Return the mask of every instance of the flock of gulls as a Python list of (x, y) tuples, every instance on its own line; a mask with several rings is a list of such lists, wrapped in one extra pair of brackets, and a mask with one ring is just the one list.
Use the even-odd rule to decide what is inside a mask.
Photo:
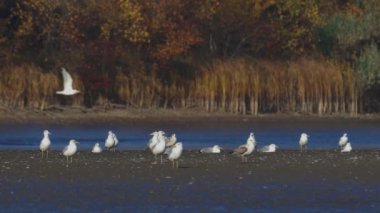
[[(150, 134), (152, 136), (148, 142), (147, 146), (155, 157), (154, 163), (157, 163), (158, 156), (160, 156), (160, 162), (163, 163), (163, 155), (167, 155), (167, 158), (172, 162), (172, 166), (178, 168), (178, 159), (181, 157), (183, 149), (183, 144), (177, 141), (176, 135), (172, 134), (170, 137), (166, 137), (165, 132), (161, 131), (156, 131)], [(240, 156), (242, 162), (248, 162), (248, 156), (256, 149), (256, 141), (253, 133), (250, 134), (245, 144), (241, 145), (232, 151), (232, 154)], [(64, 67), (61, 70), (63, 78), (63, 90), (55, 93), (68, 96), (74, 95), (80, 92), (79, 90), (73, 88), (73, 79)], [(63, 149), (62, 154), (67, 158), (67, 164), (73, 161), (73, 156), (77, 151), (77, 147), (78, 141), (72, 139), (67, 146)], [(110, 130), (104, 144), (105, 149), (115, 152), (116, 148), (119, 144), (119, 140), (113, 132)], [(49, 137), (50, 133), (48, 130), (44, 130), (42, 139), (40, 144), (40, 148), (42, 155), (42, 159), (44, 156), (45, 151), (48, 159), (48, 152), (51, 146), (51, 142)], [(341, 152), (350, 152), (352, 149), (351, 145), (348, 140), (347, 133), (344, 133), (338, 143), (341, 149)], [(299, 142), (301, 152), (307, 150), (307, 147), (309, 135), (302, 133), (300, 137)], [(221, 153), (222, 148), (218, 145), (214, 145), (213, 147), (207, 147), (200, 150), (201, 153)], [(270, 153), (275, 152), (278, 146), (274, 144), (271, 144), (258, 149), (259, 152)], [(92, 149), (92, 153), (97, 154), (101, 153), (103, 151), (99, 143), (96, 143)]]
[[(150, 134), (152, 136), (147, 144), (147, 148), (151, 151), (155, 158), (154, 164), (157, 164), (158, 156), (160, 156), (160, 163), (163, 164), (163, 155), (167, 155), (167, 157), (172, 163), (172, 168), (178, 168), (179, 164), (179, 158), (182, 156), (183, 146), (182, 142), (177, 142), (176, 134), (173, 134), (169, 137), (165, 136), (165, 132), (161, 131), (156, 131)], [(231, 153), (241, 157), (241, 162), (248, 162), (248, 156), (256, 150), (256, 141), (253, 133), (250, 134), (246, 142), (233, 150)], [(67, 164), (73, 161), (73, 156), (77, 151), (77, 147), (78, 141), (71, 139), (68, 145), (63, 149), (62, 154), (67, 158)], [(109, 131), (104, 143), (104, 147), (106, 150), (115, 152), (119, 142), (115, 133)], [(50, 133), (48, 130), (43, 130), (43, 137), (40, 143), (40, 149), (42, 154), (42, 158), (44, 158), (44, 153), (47, 159), (48, 157), (48, 153), (51, 145), (51, 141), (49, 137)], [(344, 133), (337, 144), (341, 147), (341, 152), (350, 152), (352, 149), (351, 145), (348, 139), (347, 133)], [(299, 140), (300, 150), (302, 152), (307, 151), (307, 146), (309, 137), (306, 133), (302, 133)], [(218, 145), (211, 146), (200, 149), (200, 153), (212, 153), (214, 154), (221, 153), (222, 148)], [(274, 144), (270, 144), (259, 149), (256, 151), (267, 153), (277, 152), (278, 146)], [(95, 143), (91, 152), (95, 154), (100, 154), (103, 150), (99, 143)]]

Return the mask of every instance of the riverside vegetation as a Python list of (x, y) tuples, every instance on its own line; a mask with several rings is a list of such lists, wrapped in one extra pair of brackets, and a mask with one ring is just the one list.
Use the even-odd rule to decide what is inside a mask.
[(355, 116), (359, 113), (379, 112), (380, 42), (380, 2), (373, 0), (362, 1), (294, 0), (203, 0), (187, 1), (183, 0), (145, 1), (124, 0), (112, 1), (57, 1), (45, 0), (23, 1), (4, 0), (0, 6), (0, 108), (44, 110), (63, 101), (55, 93), (61, 86), (60, 67), (65, 66), (73, 76), (75, 85), (81, 92), (66, 104), (90, 107), (107, 105), (111, 103), (126, 107), (155, 109), (160, 108), (184, 109), (198, 107), (211, 112), (218, 111), (229, 113), (255, 115), (268, 112), (295, 112), (309, 114), (347, 114)]

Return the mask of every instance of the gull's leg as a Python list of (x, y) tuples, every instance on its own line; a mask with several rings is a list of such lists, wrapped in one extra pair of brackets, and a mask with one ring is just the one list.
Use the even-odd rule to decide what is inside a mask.
[(172, 168), (175, 168), (175, 163), (173, 159), (172, 164)]
[(71, 164), (73, 161), (73, 156), (71, 156)]
[(66, 156), (67, 160), (67, 165), (69, 162), (69, 158), (70, 157)]
[(43, 155), (44, 151), (41, 150), (42, 158), (43, 160), (44, 153)]
[(302, 153), (302, 145), (300, 145), (300, 150)]
[(307, 145), (305, 143), (305, 153), (307, 150)]
[(241, 159), (242, 164), (244, 161), (244, 156), (242, 154)]
[(46, 159), (48, 159), (48, 155), (49, 149), (47, 149), (46, 153), (47, 151), (46, 155)]
[(177, 158), (177, 168), (179, 168), (179, 160)]
[(163, 162), (163, 158), (162, 154), (160, 155), (161, 159), (161, 165)]

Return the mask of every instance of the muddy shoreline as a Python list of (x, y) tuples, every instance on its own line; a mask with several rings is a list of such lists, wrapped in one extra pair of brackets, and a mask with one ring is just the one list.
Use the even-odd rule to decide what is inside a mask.
[(46, 110), (42, 111), (36, 110), (6, 110), (0, 111), (0, 125), (15, 124), (37, 124), (41, 123), (54, 124), (65, 124), (78, 123), (82, 124), (107, 123), (111, 122), (121, 124), (138, 123), (178, 122), (182, 121), (195, 122), (201, 121), (228, 122), (287, 122), (291, 121), (300, 122), (319, 122), (327, 123), (336, 121), (366, 123), (380, 123), (380, 114), (363, 114), (353, 117), (346, 114), (323, 115), (323, 116), (293, 113), (275, 113), (259, 114), (258, 116), (246, 115), (232, 114), (221, 112), (208, 112), (201, 109), (169, 110), (161, 109), (113, 109), (109, 110), (103, 109), (90, 109), (79, 107), (68, 107), (57, 110)]
[(195, 150), (186, 150), (181, 160), (179, 169), (173, 169), (167, 160), (162, 164), (152, 164), (154, 159), (151, 153), (146, 151), (125, 151), (113, 153), (107, 152), (97, 155), (87, 152), (79, 152), (74, 158), (74, 162), (67, 166), (65, 159), (60, 152), (53, 152), (48, 160), (41, 160), (39, 151), (0, 151), (0, 205), (4, 210), (17, 211), (31, 209), (43, 211), (55, 211), (59, 210), (70, 211), (86, 210), (93, 211), (121, 211), (126, 210), (161, 211), (194, 210), (208, 211), (257, 210), (266, 211), (277, 210), (281, 211), (346, 210), (377, 211), (380, 207), (380, 150), (356, 150), (351, 153), (340, 153), (334, 150), (315, 150), (301, 153), (297, 150), (281, 150), (275, 153), (254, 153), (249, 159), (249, 163), (241, 163), (239, 158), (226, 153), (216, 155), (199, 153)]

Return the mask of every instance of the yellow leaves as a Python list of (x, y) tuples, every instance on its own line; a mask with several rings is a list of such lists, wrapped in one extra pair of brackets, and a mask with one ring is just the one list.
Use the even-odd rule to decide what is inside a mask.
[[(140, 6), (137, 4), (129, 0), (119, 0), (117, 5), (112, 2), (107, 3), (103, 2), (104, 5), (100, 8), (101, 16), (107, 18), (101, 27), (101, 32), (103, 36), (107, 39), (111, 36), (111, 33), (115, 33), (128, 41), (135, 43), (138, 42), (144, 42), (149, 40), (149, 34), (142, 15)], [(112, 5), (106, 5), (108, 4), (114, 4)], [(108, 10), (113, 10), (111, 12)]]

